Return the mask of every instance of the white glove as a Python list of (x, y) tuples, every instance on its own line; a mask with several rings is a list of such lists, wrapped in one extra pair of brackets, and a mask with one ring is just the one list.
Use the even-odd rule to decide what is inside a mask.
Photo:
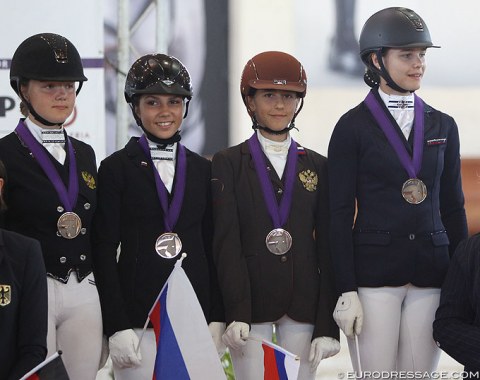
[(313, 374), (316, 370), (322, 359), (325, 359), (335, 355), (340, 351), (340, 342), (334, 338), (328, 337), (321, 337), (315, 338), (312, 342), (309, 356), (309, 360), (311, 363), (311, 371)]
[(225, 331), (227, 325), (223, 322), (211, 322), (208, 326), (211, 335), (216, 347), (219, 358), (220, 358), (225, 354), (226, 348), (226, 347), (222, 340), (222, 336)]
[(142, 360), (140, 350), (136, 351), (139, 341), (138, 337), (132, 329), (128, 329), (126, 330), (118, 331), (109, 338), (109, 348), (112, 361), (118, 368), (128, 368), (140, 366)]
[(226, 346), (232, 349), (238, 349), (246, 344), (246, 341), (249, 335), (249, 325), (246, 323), (233, 321), (227, 328), (225, 332), (222, 337), (222, 339)]
[(348, 338), (352, 338), (356, 335), (360, 335), (363, 323), (363, 312), (361, 304), (356, 291), (351, 291), (342, 294), (338, 300), (333, 315), (333, 317), (337, 324), (347, 337)]

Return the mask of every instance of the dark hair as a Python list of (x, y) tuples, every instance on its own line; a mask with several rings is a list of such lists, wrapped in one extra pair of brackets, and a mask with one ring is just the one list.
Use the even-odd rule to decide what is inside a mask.
[[(4, 181), (4, 188), (5, 188), (7, 180), (7, 176), (6, 169), (2, 161), (0, 159), (0, 179), (3, 179)], [(7, 207), (5, 202), (3, 198), (1, 192), (0, 194), (0, 211), (2, 211), (6, 210)]]

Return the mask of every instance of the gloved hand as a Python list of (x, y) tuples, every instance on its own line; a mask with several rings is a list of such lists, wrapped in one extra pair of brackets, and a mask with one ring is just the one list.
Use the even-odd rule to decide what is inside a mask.
[(325, 359), (335, 355), (340, 351), (340, 342), (333, 338), (329, 337), (319, 337), (312, 340), (311, 347), (309, 357), (309, 361), (312, 363), (310, 368), (312, 373), (315, 372), (322, 359)]
[(249, 335), (249, 325), (246, 323), (233, 321), (227, 328), (225, 332), (222, 337), (222, 339), (226, 346), (232, 349), (238, 349), (246, 344), (246, 341)]
[(363, 322), (363, 312), (361, 304), (356, 291), (349, 291), (351, 292), (346, 292), (341, 295), (338, 300), (333, 315), (333, 317), (337, 324), (347, 337), (347, 338), (351, 338), (361, 333)]
[(128, 368), (140, 366), (142, 360), (140, 350), (140, 348), (137, 354), (136, 350), (139, 340), (133, 329), (128, 329), (126, 330), (118, 331), (109, 338), (109, 346), (110, 354), (113, 364), (120, 368)]
[(224, 354), (226, 350), (226, 347), (222, 340), (222, 336), (225, 331), (227, 325), (223, 322), (210, 322), (208, 326), (211, 335), (216, 347), (219, 358), (221, 358)]

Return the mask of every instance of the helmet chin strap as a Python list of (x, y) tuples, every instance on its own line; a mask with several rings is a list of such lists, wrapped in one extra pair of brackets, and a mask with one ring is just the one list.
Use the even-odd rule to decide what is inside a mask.
[(372, 65), (376, 70), (380, 76), (382, 76), (385, 80), (387, 85), (394, 90), (399, 92), (406, 93), (408, 92), (411, 93), (415, 92), (403, 88), (394, 82), (384, 65), (382, 56), (381, 49), (376, 51), (376, 56), (380, 66), (380, 70), (373, 65)]
[(255, 116), (254, 114), (252, 117), (252, 129), (256, 130), (259, 129), (264, 131), (269, 134), (274, 135), (282, 135), (288, 133), (291, 129), (295, 128), (298, 132), (298, 128), (295, 127), (295, 118), (291, 121), (288, 127), (283, 129), (279, 131), (273, 130), (267, 127), (260, 125), (257, 120)]
[(276, 135), (281, 135), (286, 133), (293, 129), (299, 130), (295, 125), (295, 120), (297, 116), (303, 107), (304, 102), (303, 98), (301, 98), (301, 102), (299, 107), (295, 113), (288, 127), (285, 128), (279, 131), (276, 131), (264, 126), (260, 125), (257, 120), (255, 115), (254, 113), (251, 117), (252, 121), (252, 129), (256, 130), (257, 129), (263, 130), (269, 134)]
[(38, 114), (33, 107), (29, 102), (26, 102), (26, 104), (30, 113), (34, 116), (34, 118), (42, 124), (46, 126), (56, 126), (60, 127), (63, 126), (63, 125), (65, 121), (64, 121), (60, 123), (54, 123), (47, 120)]

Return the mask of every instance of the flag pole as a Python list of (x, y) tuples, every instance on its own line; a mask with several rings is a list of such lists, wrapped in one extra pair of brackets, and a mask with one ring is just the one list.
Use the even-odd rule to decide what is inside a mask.
[(62, 352), (63, 351), (59, 350), (46, 359), (31, 370), (23, 376), (20, 380), (24, 380), (28, 379), (28, 377), (37, 372), (37, 371), (45, 366), (54, 360), (62, 354)]

